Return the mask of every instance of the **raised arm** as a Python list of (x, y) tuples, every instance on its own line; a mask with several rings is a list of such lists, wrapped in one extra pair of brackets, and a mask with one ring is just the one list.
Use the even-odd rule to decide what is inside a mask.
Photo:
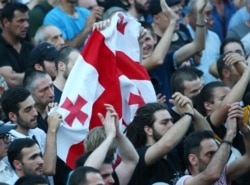
[(139, 157), (133, 145), (132, 144), (124, 134), (119, 131), (118, 133), (117, 131), (116, 139), (118, 146), (119, 153), (121, 158), (121, 163), (117, 166), (115, 170), (117, 174), (119, 181), (120, 185), (127, 185), (130, 179), (139, 160)]
[[(147, 165), (151, 165), (158, 161), (160, 159), (176, 146), (180, 141), (183, 137), (187, 131), (191, 123), (194, 112), (193, 113), (193, 108), (188, 102), (185, 96), (178, 92), (177, 92), (173, 94), (171, 102), (172, 103), (180, 110), (182, 114), (186, 113), (190, 113), (192, 115), (186, 114), (173, 125), (161, 138), (161, 139), (151, 146), (147, 151), (145, 155), (145, 161)], [(167, 124), (172, 124), (172, 123), (171, 119), (170, 121), (169, 119)]]
[(230, 152), (231, 144), (236, 134), (236, 118), (231, 115), (230, 116), (230, 112), (227, 121), (227, 131), (225, 136), (223, 140), (227, 142), (222, 142), (219, 148), (216, 152), (207, 166), (204, 171), (203, 171), (198, 174), (187, 179), (186, 180), (184, 184), (187, 185), (210, 185), (215, 183), (220, 177), (226, 165)]
[(183, 46), (179, 49), (176, 52), (174, 56), (175, 62), (179, 65), (184, 61), (188, 59), (197, 53), (202, 51), (205, 47), (206, 31), (206, 26), (204, 16), (204, 9), (207, 3), (207, 0), (198, 0), (196, 6), (197, 16), (196, 27), (196, 31), (194, 40), (190, 43)]
[(43, 172), (46, 175), (55, 175), (56, 173), (56, 163), (57, 159), (56, 134), (60, 124), (62, 116), (58, 113), (57, 112), (53, 112), (52, 114), (48, 116), (48, 129), (46, 139), (46, 145), (44, 154), (43, 159), (44, 159)]
[(250, 171), (250, 162), (249, 164), (250, 158), (250, 131), (249, 127), (244, 124), (244, 115), (243, 110), (239, 105), (237, 110), (235, 110), (235, 116), (237, 117), (237, 121), (238, 127), (242, 135), (244, 142), (246, 151), (244, 155), (236, 160), (229, 164), (227, 170), (227, 176), (230, 180), (234, 180), (246, 173)]
[(162, 11), (169, 21), (169, 24), (167, 28), (163, 34), (161, 39), (155, 48), (151, 56), (148, 58), (142, 60), (142, 65), (148, 70), (150, 70), (162, 64), (167, 53), (169, 49), (169, 47), (171, 43), (171, 38), (174, 32), (175, 27), (177, 19), (176, 15), (175, 14), (172, 10), (172, 9), (168, 7), (165, 0), (160, 0)]
[(103, 8), (101, 7), (94, 7), (92, 10), (91, 14), (88, 16), (85, 28), (74, 38), (71, 40), (67, 40), (65, 43), (65, 45), (71, 46), (76, 48), (80, 48), (86, 39), (89, 33), (91, 32), (93, 25), (97, 19), (101, 19), (102, 18)]
[(100, 169), (101, 165), (102, 165), (105, 158), (106, 157), (109, 150), (109, 148), (111, 145), (116, 136), (116, 130), (114, 113), (111, 113), (111, 111), (107, 109), (107, 106), (109, 106), (109, 105), (105, 105), (107, 110), (105, 117), (101, 114), (99, 113), (98, 115), (104, 127), (106, 133), (106, 137), (104, 141), (93, 151), (86, 161), (84, 165), (85, 166), (89, 166), (93, 167), (97, 169)]
[(236, 56), (234, 53), (230, 53), (228, 54), (227, 54), (225, 59), (229, 66), (230, 65), (234, 65), (235, 68), (240, 75), (241, 73), (241, 77), (240, 78), (230, 91), (228, 95), (224, 98), (218, 109), (211, 114), (210, 119), (212, 123), (215, 127), (219, 127), (224, 121), (226, 119), (228, 108), (228, 104), (232, 104), (233, 102), (237, 102), (241, 101), (242, 98), (248, 84), (250, 77), (250, 70), (249, 66), (246, 65), (245, 62), (239, 61), (234, 59), (236, 58), (233, 57), (237, 57), (237, 53)]

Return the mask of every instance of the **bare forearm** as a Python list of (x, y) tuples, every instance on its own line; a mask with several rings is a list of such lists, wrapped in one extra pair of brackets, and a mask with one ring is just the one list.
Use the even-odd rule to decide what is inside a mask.
[(109, 148), (113, 141), (114, 137), (110, 136), (108, 136), (97, 148), (93, 151), (86, 161), (84, 165), (85, 166), (89, 166), (97, 169), (101, 169), (100, 168), (108, 152)]
[(222, 103), (222, 106), (226, 104), (228, 104), (239, 101), (241, 100), (245, 91), (250, 78), (250, 74), (249, 70), (248, 70), (244, 72), (239, 80), (234, 86), (231, 90), (230, 92), (225, 98)]
[(123, 162), (137, 163), (139, 159), (139, 157), (133, 145), (132, 144), (124, 134), (120, 133), (118, 133), (117, 136), (117, 141), (119, 152)]
[(76, 37), (71, 40), (66, 41), (66, 45), (77, 48), (80, 48), (82, 46), (91, 30), (90, 28), (86, 27), (84, 30), (79, 33)]
[(54, 132), (50, 132), (48, 131), (46, 139), (46, 145), (45, 152), (43, 158), (44, 159), (43, 172), (46, 175), (55, 175), (56, 171), (56, 166), (57, 154), (56, 137), (56, 133)]
[(194, 119), (193, 121), (195, 130), (208, 130), (212, 131), (212, 130), (209, 124), (203, 115), (201, 115), (195, 108), (194, 111)]

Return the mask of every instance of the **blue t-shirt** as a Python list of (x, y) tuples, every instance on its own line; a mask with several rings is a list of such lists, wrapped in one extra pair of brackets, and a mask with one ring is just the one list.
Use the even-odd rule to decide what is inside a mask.
[(85, 28), (86, 24), (87, 18), (90, 14), (90, 11), (87, 9), (80, 7), (76, 7), (75, 10), (77, 14), (77, 17), (73, 17), (65, 13), (61, 8), (57, 6), (58, 7), (53, 8), (45, 17), (43, 24), (44, 25), (53, 25), (59, 28), (61, 31), (64, 39), (69, 40), (73, 39), (74, 38)]
[[(154, 85), (155, 90), (157, 94), (160, 93), (164, 95), (166, 95), (167, 99), (170, 99), (172, 94), (172, 92), (170, 84), (171, 76), (175, 70), (174, 60), (173, 59), (175, 51), (170, 51), (172, 52), (168, 52), (164, 59), (164, 63), (161, 65), (149, 71), (149, 73), (154, 82), (156, 82)], [(170, 107), (174, 106), (167, 101), (166, 100), (166, 104)]]
[(219, 37), (222, 42), (226, 36), (227, 31), (229, 22), (232, 16), (236, 11), (236, 9), (233, 3), (229, 0), (225, 0), (224, 3), (224, 15), (222, 18), (217, 11), (216, 7), (213, 5), (212, 15), (212, 19), (214, 22), (214, 24), (211, 30), (218, 34)]

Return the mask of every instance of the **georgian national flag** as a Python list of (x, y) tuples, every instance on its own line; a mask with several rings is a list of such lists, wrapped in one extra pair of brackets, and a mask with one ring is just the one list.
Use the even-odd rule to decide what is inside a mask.
[(58, 110), (63, 116), (63, 123), (59, 129), (57, 135), (57, 148), (58, 156), (68, 164), (71, 168), (75, 168), (75, 161), (83, 152), (83, 141), (90, 130), (97, 126), (103, 126), (96, 114), (99, 112), (105, 115), (105, 111), (104, 103), (112, 104), (117, 112), (122, 121), (120, 128), (123, 129), (130, 123), (138, 107), (148, 102), (156, 102), (156, 96), (148, 75), (146, 70), (139, 64), (140, 54), (138, 39), (140, 32), (140, 24), (133, 18), (124, 14), (119, 12), (112, 17), (111, 24), (105, 30), (101, 31), (94, 30), (77, 60), (68, 78), (60, 101)]

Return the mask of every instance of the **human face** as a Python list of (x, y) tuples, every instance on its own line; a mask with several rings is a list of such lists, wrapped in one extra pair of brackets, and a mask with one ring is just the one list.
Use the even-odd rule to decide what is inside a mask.
[(114, 184), (114, 180), (112, 176), (113, 170), (112, 166), (111, 164), (107, 164), (106, 163), (102, 164), (102, 165), (99, 171), (100, 171), (100, 173), (105, 183), (105, 185), (110, 185)]
[(184, 95), (188, 97), (188, 98), (192, 98), (200, 93), (201, 88), (202, 90), (202, 85), (203, 85), (201, 80), (200, 79), (200, 78), (195, 79), (197, 80), (189, 81), (185, 80), (183, 83), (184, 87)]
[(69, 57), (69, 60), (67, 65), (66, 66), (64, 74), (64, 78), (67, 79), (76, 61), (79, 55), (79, 52), (75, 51), (74, 51), (70, 53), (68, 57)]
[(21, 162), (22, 166), (22, 171), (24, 175), (42, 175), (43, 173), (43, 166), (44, 160), (43, 162), (41, 151), (38, 145), (36, 144), (31, 147), (23, 148), (22, 151), (22, 158)]
[(19, 109), (16, 121), (19, 127), (27, 129), (32, 129), (37, 127), (37, 116), (38, 114), (35, 108), (35, 102), (32, 96), (30, 95), (26, 100), (20, 103), (19, 104)]
[(99, 173), (95, 173), (91, 172), (89, 173), (87, 173), (86, 178), (88, 183), (86, 184), (91, 185), (105, 185), (105, 184), (100, 174)]
[(45, 72), (49, 74), (52, 79), (55, 79), (57, 74), (55, 61), (48, 61), (47, 60), (43, 61), (44, 68), (43, 66)]
[(211, 160), (216, 151), (217, 151), (218, 147), (214, 139), (206, 139), (202, 140), (200, 144), (201, 148), (198, 159), (199, 161), (199, 172), (200, 172), (204, 171)]
[(49, 40), (45, 41), (51, 44), (58, 50), (59, 50), (64, 46), (65, 42), (62, 36), (62, 35), (61, 31), (56, 27), (54, 26), (50, 26), (48, 27), (47, 27), (45, 31), (46, 31), (46, 35), (48, 35), (48, 39)]
[(10, 141), (10, 135), (6, 133), (7, 134), (1, 134), (0, 137), (0, 160), (2, 160), (7, 154), (8, 147), (10, 143), (11, 139)]
[(232, 42), (228, 43), (228, 44), (224, 46), (223, 50), (223, 54), (226, 53), (230, 52), (234, 52), (238, 53), (243, 56), (245, 56), (244, 50), (243, 49), (239, 43), (235, 42)]
[(153, 132), (153, 138), (156, 143), (173, 125), (172, 118), (168, 111), (166, 110), (159, 110), (154, 113), (155, 121), (153, 124), (152, 130)]
[(149, 0), (134, 0), (134, 5), (136, 10), (141, 14), (145, 14), (147, 13), (149, 8), (150, 2)]
[(14, 37), (18, 39), (27, 37), (26, 36), (27, 30), (29, 26), (28, 19), (29, 19), (28, 12), (26, 12), (24, 13), (17, 10), (14, 11), (14, 16), (11, 21), (7, 21), (7, 19), (3, 19), (5, 20), (3, 24), (4, 28), (6, 28), (10, 34)]
[(36, 88), (35, 88), (33, 93), (32, 94), (33, 97), (35, 101), (36, 105), (42, 106), (46, 106), (54, 101), (54, 93), (52, 81), (51, 77), (48, 75), (44, 76), (46, 77), (42, 77), (38, 79), (34, 82), (36, 84)]
[(230, 91), (231, 90), (227, 87), (217, 87), (213, 89), (213, 97), (211, 101), (210, 102), (210, 108), (211, 110), (209, 111), (213, 112), (218, 109), (218, 108), (224, 99)]
[(156, 40), (153, 36), (151, 32), (148, 29), (146, 32), (145, 39), (142, 45), (142, 58), (144, 59), (149, 58), (152, 54), (154, 50), (154, 46), (156, 42)]
[(214, 25), (214, 21), (212, 19), (212, 7), (211, 3), (208, 2), (204, 9), (204, 13), (206, 21), (207, 21), (207, 29), (212, 29), (213, 25)]

